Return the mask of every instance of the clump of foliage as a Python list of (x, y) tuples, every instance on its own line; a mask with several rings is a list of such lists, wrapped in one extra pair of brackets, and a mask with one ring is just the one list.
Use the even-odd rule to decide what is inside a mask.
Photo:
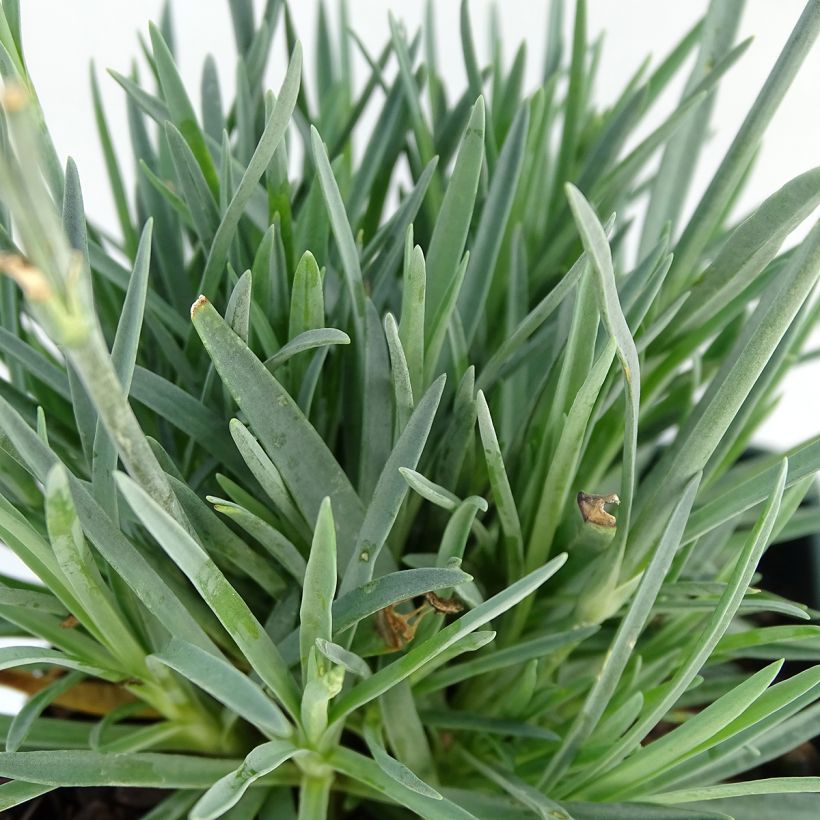
[[(768, 122), (820, 30), (820, 2), (811, 0), (691, 218), (682, 211), (721, 79), (749, 44), (733, 45), (741, 3), (717, 0), (665, 60), (642, 66), (610, 109), (598, 109), (591, 94), (601, 45), (587, 40), (585, 0), (576, 4), (571, 47), (562, 44), (562, 3), (552, 2), (542, 83), (524, 92), (525, 46), (508, 63), (497, 39), (486, 66), (474, 46), (468, 4), (460, 14), (467, 87), (452, 99), (438, 71), (432, 8), (419, 34), (393, 21), (382, 53), (370, 55), (343, 18), (335, 34), (320, 4), (313, 86), (301, 82), (302, 57), (285, 1), (269, 0), (258, 20), (250, 0), (230, 1), (237, 51), (236, 98), (225, 102), (212, 59), (203, 66), (200, 116), (178, 75), (170, 16), (151, 29), (140, 74), (111, 74), (125, 91), (138, 182), (127, 192), (94, 77), (95, 113), (120, 228), (113, 237), (85, 216), (77, 169), (59, 162), (22, 55), (19, 0), (3, 0), (0, 27), (5, 94), (0, 145), (2, 284), (0, 291), (0, 536), (41, 582), (0, 579), (2, 681), (33, 693), (17, 716), (2, 719), (0, 806), (10, 808), (61, 786), (149, 786), (170, 790), (149, 818), (460, 818), (749, 817), (787, 805), (778, 793), (820, 791), (820, 778), (743, 779), (743, 774), (820, 732), (820, 666), (778, 679), (784, 658), (818, 659), (820, 636), (808, 608), (752, 587), (759, 559), (770, 544), (819, 529), (816, 509), (800, 507), (820, 466), (820, 437), (784, 453), (739, 461), (819, 316), (810, 296), (820, 273), (820, 225), (787, 251), (782, 244), (820, 203), (820, 168), (799, 175), (739, 221), (733, 208)], [(670, 83), (689, 64), (680, 105), (642, 140), (632, 137)], [(262, 87), (274, 34), (283, 27), (290, 57), (277, 94)], [(352, 49), (369, 63), (364, 84), (352, 80)], [(761, 625), (759, 613), (777, 613), (783, 625)]]

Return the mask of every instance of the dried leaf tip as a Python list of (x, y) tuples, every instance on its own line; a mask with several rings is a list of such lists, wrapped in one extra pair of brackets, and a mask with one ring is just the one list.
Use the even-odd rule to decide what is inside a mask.
[(33, 301), (44, 301), (52, 295), (52, 290), (44, 274), (20, 255), (12, 253), (0, 253), (0, 270), (10, 277), (21, 287), (27, 298)]
[(17, 82), (12, 81), (6, 83), (2, 96), (2, 106), (8, 113), (14, 113), (23, 109), (28, 103), (29, 96), (26, 90)]
[(617, 519), (605, 509), (606, 505), (612, 504), (617, 505), (621, 503), (618, 494), (600, 495), (591, 495), (579, 491), (576, 500), (584, 522), (607, 528), (615, 528), (617, 524)]
[(190, 314), (192, 319), (194, 318), (196, 314), (204, 305), (208, 303), (208, 299), (204, 295), (200, 295), (191, 306)]

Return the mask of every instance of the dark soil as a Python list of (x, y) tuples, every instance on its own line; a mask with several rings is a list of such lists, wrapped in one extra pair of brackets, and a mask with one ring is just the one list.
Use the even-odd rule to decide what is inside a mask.
[(18, 820), (139, 820), (170, 793), (164, 790), (143, 788), (94, 788), (62, 788), (46, 794), (21, 806), (1, 813), (2, 818)]
[[(820, 594), (817, 583), (820, 557), (817, 537), (807, 537), (790, 542), (774, 545), (767, 550), (759, 566), (763, 579), (760, 585), (763, 589), (791, 600), (807, 604), (811, 609), (820, 610)], [(766, 777), (803, 776), (820, 776), (820, 735), (777, 759), (743, 775), (745, 779)], [(815, 662), (799, 661), (786, 661), (779, 679), (789, 677), (814, 666)], [(790, 619), (771, 613), (761, 615), (761, 625), (770, 626), (793, 623)]]

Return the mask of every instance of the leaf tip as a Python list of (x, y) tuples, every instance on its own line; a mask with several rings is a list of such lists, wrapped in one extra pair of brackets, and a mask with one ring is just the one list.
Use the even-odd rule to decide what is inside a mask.
[(580, 190), (571, 182), (566, 182), (564, 185), (565, 194), (570, 202), (570, 204), (584, 198)]
[(148, 26), (149, 36), (155, 52), (159, 44), (166, 45), (164, 38), (160, 30), (153, 21), (149, 21)]
[(483, 94), (479, 94), (474, 105), (471, 117), (468, 126), (467, 133), (473, 130), (481, 133), (482, 139), (485, 125), (485, 103)]

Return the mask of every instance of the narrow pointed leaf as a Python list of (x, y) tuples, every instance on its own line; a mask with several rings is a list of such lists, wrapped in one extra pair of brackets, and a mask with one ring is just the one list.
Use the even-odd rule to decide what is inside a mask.
[(222, 218), (211, 246), (198, 290), (206, 296), (213, 296), (219, 279), (223, 274), (229, 251), (237, 226), (275, 152), (285, 135), (295, 104), (299, 89), (301, 73), (301, 48), (298, 43), (290, 58), (289, 66), (272, 111), (266, 123), (265, 129)]
[(459, 295), (458, 308), (464, 324), (465, 334), (468, 343), (472, 342), (484, 312), (495, 269), (505, 232), (523, 163), (525, 146), (529, 124), (529, 108), (523, 105), (516, 115), (507, 135), (496, 165), (493, 171), (493, 177), (471, 247), (471, 257)]
[(331, 502), (328, 497), (323, 502), (318, 515), (313, 540), (305, 574), (300, 611), (300, 656), (303, 673), (303, 679), (307, 680), (308, 657), (317, 640), (331, 641), (333, 633), (331, 609), (336, 589), (337, 577), (337, 563), (335, 534)]
[[(473, 108), (470, 118), (465, 129), (459, 153), (444, 196), (442, 207), (437, 219), (427, 255), (427, 302), (432, 305), (440, 305), (444, 302), (446, 293), (452, 289), (452, 283), (462, 257), (471, 220), (483, 160), (485, 116), (483, 97), (479, 97)], [(435, 325), (433, 311), (425, 313), (425, 338), (428, 343), (432, 337)]]
[(345, 345), (350, 344), (350, 337), (342, 331), (335, 328), (316, 328), (318, 329), (307, 330), (294, 337), (275, 354), (264, 361), (265, 367), (272, 372), (300, 353), (320, 347), (335, 345)]
[(117, 474), (118, 487), (142, 522), (194, 585), (261, 677), (291, 714), (298, 712), (295, 684), (277, 650), (254, 615), (204, 551), (183, 528), (166, 513), (134, 482), (122, 474)]
[(174, 670), (206, 691), (220, 702), (264, 732), (281, 737), (288, 737), (293, 729), (277, 705), (265, 695), (262, 689), (234, 666), (219, 658), (179, 639), (173, 638), (162, 651), (153, 655), (152, 659)]
[(281, 475), (306, 521), (313, 525), (324, 497), (330, 496), (336, 513), (336, 523), (341, 555), (349, 555), (363, 515), (361, 502), (335, 458), (293, 400), (265, 367), (231, 330), (209, 302), (200, 299), (192, 309), (192, 320), (217, 370)]
[(359, 532), (352, 553), (342, 553), (341, 559), (346, 561), (340, 592), (346, 593), (369, 581), (373, 575), (375, 563), (391, 530), (407, 493), (408, 487), (399, 470), (403, 467), (415, 468), (423, 451), (443, 392), (445, 380), (442, 376), (430, 387), (418, 404), (385, 465), (375, 489)]

